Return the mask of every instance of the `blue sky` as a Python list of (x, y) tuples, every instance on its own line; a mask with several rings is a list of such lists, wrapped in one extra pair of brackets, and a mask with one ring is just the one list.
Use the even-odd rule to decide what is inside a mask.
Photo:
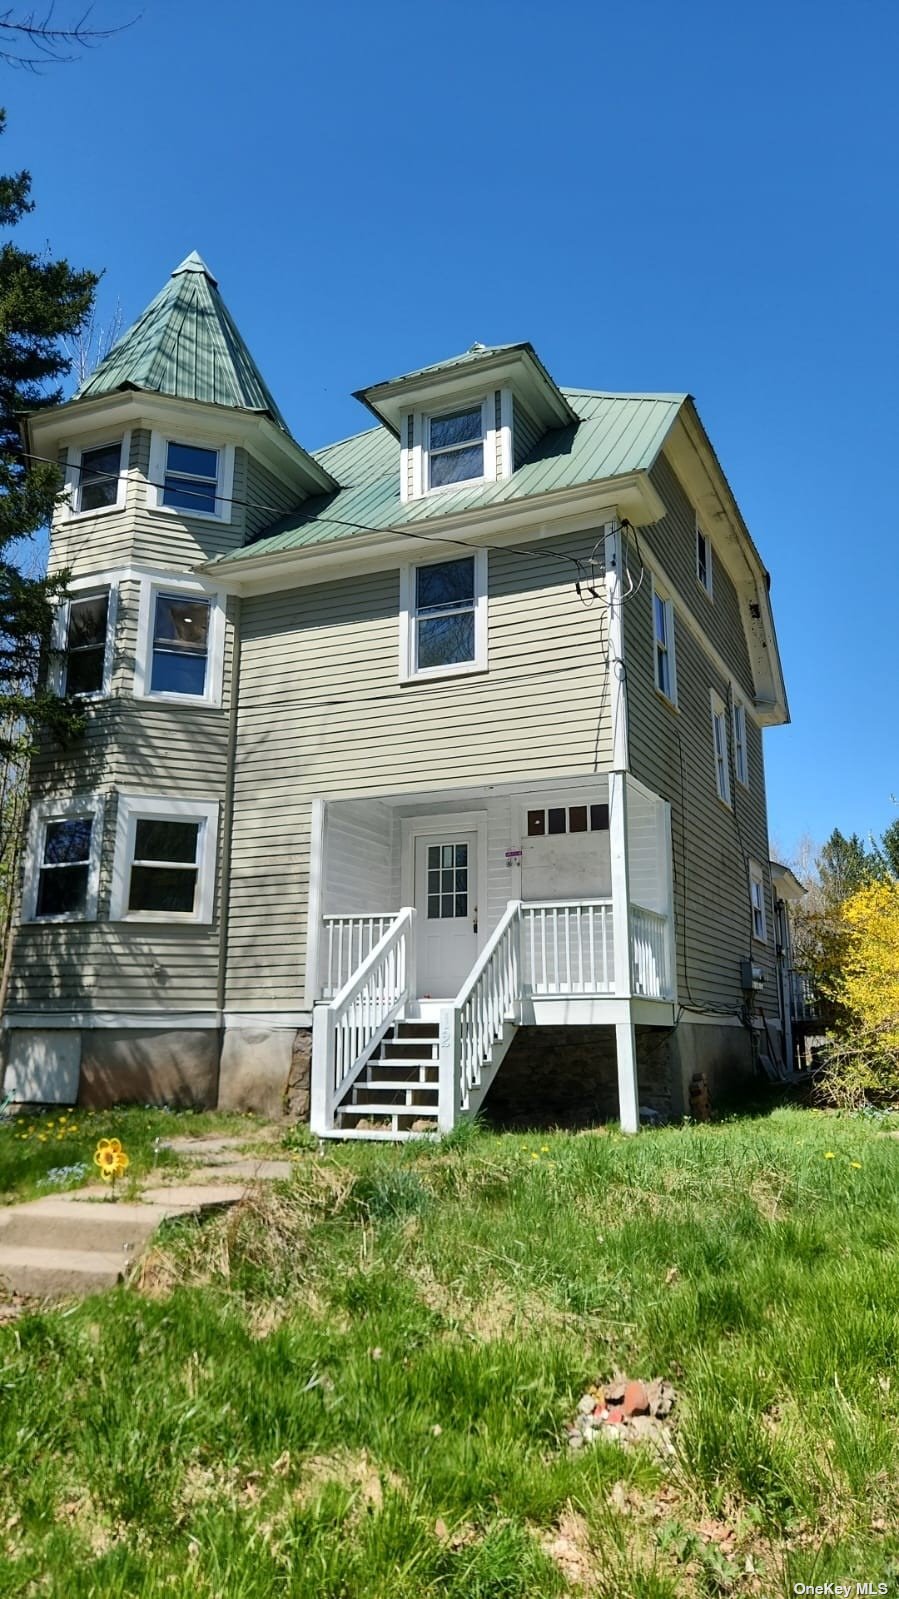
[[(81, 265), (105, 269), (102, 308), (119, 299), (130, 321), (192, 247), (205, 256), (295, 433), (310, 449), (367, 425), (350, 390), (482, 342), (531, 339), (559, 383), (601, 388), (692, 392), (772, 575), (772, 593), (794, 724), (766, 735), (771, 834), (786, 851), (804, 834), (880, 830), (899, 813), (894, 575), (896, 534), (897, 171), (899, 10), (890, 0), (721, 6), (720, 0), (536, 3), (532, 0), (459, 0), (451, 7), (339, 0), (324, 8), (272, 0), (258, 12), (233, 0), (139, 0), (144, 13), (129, 30), (39, 77), (2, 70), (6, 168), (29, 166), (39, 211), (21, 232)], [(128, 0), (100, 0), (95, 15), (106, 22), (134, 15)]]

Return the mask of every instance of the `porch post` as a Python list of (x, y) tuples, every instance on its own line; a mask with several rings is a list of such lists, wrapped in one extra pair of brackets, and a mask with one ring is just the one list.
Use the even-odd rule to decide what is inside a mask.
[(635, 1133), (639, 1131), (639, 1114), (635, 1038), (635, 1030), (632, 1018), (616, 1024), (616, 1041), (620, 1124), (624, 1133)]
[(439, 1018), (439, 1042), (438, 1129), (440, 1133), (450, 1132), (459, 1118), (460, 1108), (459, 1078), (460, 1062), (459, 1018), (455, 1006), (451, 1004), (441, 1007)]
[(320, 1136), (330, 1131), (329, 1083), (333, 1080), (332, 1052), (334, 1045), (333, 1030), (330, 1024), (330, 1012), (328, 1004), (318, 1003), (313, 1008), (312, 1049), (310, 1083), (310, 1130)]

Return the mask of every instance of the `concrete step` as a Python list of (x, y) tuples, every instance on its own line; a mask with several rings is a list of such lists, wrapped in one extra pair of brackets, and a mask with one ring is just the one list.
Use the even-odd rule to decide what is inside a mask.
[(166, 1207), (103, 1201), (72, 1203), (57, 1197), (49, 1198), (32, 1203), (0, 1210), (0, 1246), (44, 1248), (51, 1244), (55, 1250), (94, 1251), (121, 1256), (141, 1249), (168, 1213)]
[(0, 1242), (0, 1280), (7, 1291), (40, 1298), (59, 1298), (71, 1295), (84, 1295), (114, 1286), (122, 1279), (126, 1264), (121, 1253), (114, 1254), (93, 1250), (80, 1251), (67, 1248), (59, 1248), (7, 1245)]
[(200, 1164), (196, 1174), (198, 1182), (208, 1181), (222, 1183), (239, 1180), (244, 1182), (248, 1180), (265, 1181), (286, 1180), (290, 1178), (294, 1170), (294, 1163), (289, 1160), (277, 1160), (254, 1157), (226, 1161), (220, 1164)]

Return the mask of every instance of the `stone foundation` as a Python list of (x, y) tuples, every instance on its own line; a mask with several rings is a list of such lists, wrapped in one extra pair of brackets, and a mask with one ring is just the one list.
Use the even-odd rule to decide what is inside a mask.
[(311, 1061), (311, 1029), (269, 1029), (261, 1028), (230, 1028), (225, 1031), (221, 1057), (218, 1102), (219, 1110), (250, 1111), (270, 1119), (286, 1118), (307, 1122), (309, 1117)]

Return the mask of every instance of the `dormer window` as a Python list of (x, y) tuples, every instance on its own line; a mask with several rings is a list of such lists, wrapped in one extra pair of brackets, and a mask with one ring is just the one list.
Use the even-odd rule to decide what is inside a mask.
[(429, 418), (427, 424), (427, 482), (430, 489), (483, 479), (485, 475), (485, 455), (486, 429), (483, 402)]

